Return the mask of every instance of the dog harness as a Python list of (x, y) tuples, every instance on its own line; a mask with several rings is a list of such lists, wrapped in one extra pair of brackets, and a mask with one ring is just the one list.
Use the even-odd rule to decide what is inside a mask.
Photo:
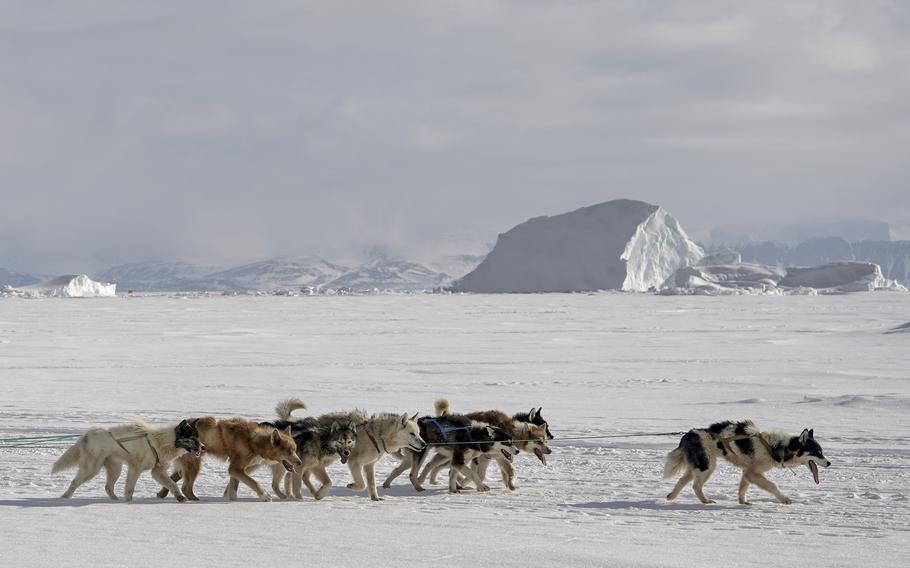
[(741, 440), (757, 438), (765, 448), (771, 458), (782, 467), (787, 458), (786, 453), (786, 448), (782, 447), (775, 449), (760, 432), (755, 434), (746, 434), (738, 435), (717, 439), (724, 447), (725, 451), (733, 453), (732, 448), (729, 443)]
[(468, 435), (468, 439), (470, 443), (473, 443), (474, 441), (471, 435), (471, 428), (467, 426), (460, 426), (444, 425), (438, 418), (431, 418), (426, 421), (432, 423), (439, 431), (443, 438), (444, 442), (449, 442), (448, 434), (457, 431), (466, 431)]
[(145, 439), (149, 447), (152, 451), (155, 457), (155, 467), (160, 467), (160, 458), (158, 452), (151, 443), (149, 439), (149, 435), (147, 433), (131, 436), (119, 438), (114, 437), (112, 433), (108, 431), (109, 434), (116, 443), (122, 449), (128, 454), (132, 455), (130, 451), (124, 446), (122, 442), (135, 441), (133, 440)]
[(364, 427), (364, 431), (367, 435), (369, 439), (372, 443), (377, 452), (381, 455), (384, 453), (389, 453), (383, 439), (380, 438), (379, 442), (382, 442), (382, 450), (380, 450), (379, 444), (376, 438), (372, 433), (368, 422), (365, 422), (360, 425)]

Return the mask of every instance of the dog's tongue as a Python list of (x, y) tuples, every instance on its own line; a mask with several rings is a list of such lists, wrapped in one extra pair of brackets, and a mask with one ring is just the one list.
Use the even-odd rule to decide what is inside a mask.
[(540, 461), (543, 465), (547, 465), (547, 462), (545, 454), (538, 448), (534, 448), (534, 452), (536, 456)]
[(348, 457), (346, 456), (341, 455), (340, 458), (341, 465), (342, 464), (346, 464), (348, 460)]
[(808, 466), (813, 476), (814, 480), (816, 484), (820, 484), (819, 473), (817, 465), (813, 461), (809, 461)]

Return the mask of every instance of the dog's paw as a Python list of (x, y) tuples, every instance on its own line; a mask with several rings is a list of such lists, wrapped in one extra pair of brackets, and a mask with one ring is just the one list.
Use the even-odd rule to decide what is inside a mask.
[(752, 505), (752, 503), (750, 501), (746, 500), (741, 500), (738, 502), (742, 505)]
[(346, 486), (348, 490), (357, 491), (362, 491), (367, 486), (363, 485), (354, 483), (350, 483)]
[(391, 482), (384, 482), (382, 486), (383, 488), (388, 489), (391, 487)]
[(158, 492), (157, 492), (156, 496), (160, 499), (164, 498), (168, 495), (169, 491), (167, 489), (163, 489)]
[(268, 493), (264, 493), (259, 496), (259, 497), (261, 501), (266, 502), (270, 502), (272, 501), (272, 497)]
[(787, 505), (789, 505), (793, 503), (792, 499), (786, 496), (783, 496), (783, 497), (779, 499), (780, 503)]
[(485, 484), (480, 484), (477, 488), (478, 493), (479, 492), (485, 492), (490, 491), (490, 487)]
[(374, 501), (381, 501), (385, 500), (381, 497), (377, 496), (371, 496), (371, 500)]

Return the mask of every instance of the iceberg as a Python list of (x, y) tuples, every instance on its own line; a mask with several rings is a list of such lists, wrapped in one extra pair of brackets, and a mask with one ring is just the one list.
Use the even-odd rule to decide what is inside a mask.
[(880, 267), (873, 263), (851, 262), (834, 262), (814, 267), (781, 267), (750, 263), (706, 266), (691, 266), (678, 269), (664, 294), (742, 294), (755, 293), (794, 294), (815, 293), (830, 294), (882, 290), (906, 291), (905, 287), (883, 276)]
[(621, 199), (582, 208), (575, 211), (550, 217), (533, 218), (500, 235), (495, 246), (478, 267), (454, 284), (453, 288), (461, 291), (487, 293), (528, 292), (563, 292), (603, 290), (646, 291), (659, 288), (681, 267), (697, 264), (704, 256), (704, 251), (688, 237), (678, 221), (663, 208), (640, 201)]
[(52, 297), (75, 298), (102, 297), (114, 297), (116, 293), (116, 283), (102, 283), (91, 280), (88, 276), (84, 275), (65, 275), (42, 282), (17, 288), (6, 287), (5, 295), (18, 295), (28, 297)]

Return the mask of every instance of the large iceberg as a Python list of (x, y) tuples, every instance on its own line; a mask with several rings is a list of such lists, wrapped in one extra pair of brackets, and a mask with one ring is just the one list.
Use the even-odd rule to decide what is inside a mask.
[(605, 290), (645, 291), (658, 288), (681, 267), (698, 264), (705, 252), (688, 237), (676, 219), (662, 208), (640, 201), (621, 199), (594, 205), (556, 216), (533, 218), (500, 235), (495, 246), (479, 266), (456, 283), (454, 288), (463, 291), (489, 293), (514, 292), (559, 292)]
[(903, 286), (883, 276), (879, 266), (872, 263), (850, 262), (833, 262), (821, 266), (809, 267), (782, 267), (748, 263), (706, 266), (691, 266), (678, 269), (668, 287), (663, 293), (701, 294), (786, 293), (840, 293), (881, 290), (907, 290)]
[(76, 298), (101, 297), (114, 297), (116, 293), (116, 283), (102, 283), (91, 280), (88, 276), (84, 275), (65, 275), (42, 282), (17, 288), (8, 287), (4, 288), (4, 295), (32, 297), (53, 297)]

